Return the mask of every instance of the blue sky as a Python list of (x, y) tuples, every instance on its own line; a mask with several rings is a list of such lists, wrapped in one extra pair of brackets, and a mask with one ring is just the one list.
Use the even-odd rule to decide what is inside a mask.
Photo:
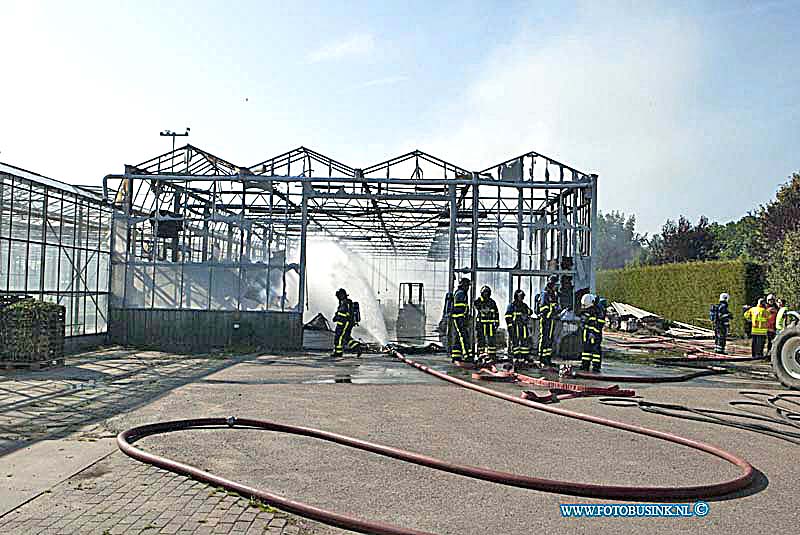
[(169, 140), (157, 136), (160, 130), (191, 128), (190, 142), (244, 166), (303, 144), (357, 167), (417, 148), (470, 168), (479, 169), (532, 149), (600, 175), (600, 208), (636, 213), (643, 231), (656, 231), (667, 217), (708, 215), (712, 220), (729, 221), (771, 198), (778, 185), (800, 167), (800, 41), (796, 36), (800, 1), (730, 2), (241, 2), (21, 2), (0, 0), (0, 160), (73, 183), (100, 183), (101, 177), (169, 149)]

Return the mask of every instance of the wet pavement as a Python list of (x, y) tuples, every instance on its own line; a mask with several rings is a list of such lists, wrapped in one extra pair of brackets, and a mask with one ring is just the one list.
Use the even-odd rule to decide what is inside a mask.
[[(365, 384), (434, 384), (440, 382), (436, 378), (412, 368), (388, 354), (366, 354), (359, 358), (346, 355), (341, 358), (333, 358), (323, 353), (308, 352), (301, 355), (289, 355), (258, 360), (258, 365), (271, 365), (277, 371), (284, 367), (302, 367), (306, 373), (283, 377), (277, 372), (277, 377), (240, 379), (238, 384), (327, 384), (342, 383)], [(731, 374), (693, 379), (694, 384), (723, 387), (750, 385), (754, 387), (774, 387), (778, 385), (767, 363), (712, 363), (689, 366), (668, 366), (611, 357), (604, 361), (602, 374), (638, 377), (678, 376), (713, 365), (731, 368)], [(452, 366), (444, 353), (421, 355), (410, 355), (411, 358), (437, 371), (449, 374), (470, 381), (473, 370)], [(519, 369), (523, 374), (555, 380), (576, 381), (568, 377), (559, 378), (557, 374), (544, 372), (536, 367)], [(580, 362), (574, 361), (556, 361), (556, 367), (563, 362), (578, 369)], [(601, 374), (596, 381), (580, 380), (582, 384), (603, 383)], [(202, 381), (212, 384), (216, 379), (210, 378)], [(631, 383), (646, 389), (647, 384)]]
[[(365, 354), (360, 358), (349, 355), (336, 359), (320, 352), (261, 356), (188, 356), (119, 348), (91, 352), (68, 358), (66, 367), (37, 372), (6, 372), (0, 375), (0, 455), (35, 440), (59, 438), (81, 430), (91, 438), (104, 435), (101, 430), (93, 435), (90, 431), (108, 417), (134, 408), (163, 393), (190, 382), (212, 385), (232, 385), (329, 384), (346, 383), (368, 385), (439, 384), (439, 380), (405, 364), (388, 354)], [(780, 388), (766, 362), (718, 363), (731, 369), (732, 373), (693, 379), (692, 385), (725, 388)], [(603, 374), (640, 377), (673, 376), (690, 372), (694, 368), (647, 364), (639, 360), (606, 358)], [(436, 370), (471, 381), (472, 370), (454, 367), (444, 353), (411, 356), (416, 360)], [(533, 368), (519, 370), (528, 375), (569, 382), (575, 380)], [(221, 378), (213, 372), (235, 365), (235, 370)], [(601, 376), (596, 380), (582, 380), (583, 384), (606, 385)], [(630, 383), (631, 387), (642, 390), (651, 387), (646, 384)], [(504, 390), (519, 391), (520, 387), (515, 385), (500, 385)], [(566, 361), (577, 368), (578, 361)]]

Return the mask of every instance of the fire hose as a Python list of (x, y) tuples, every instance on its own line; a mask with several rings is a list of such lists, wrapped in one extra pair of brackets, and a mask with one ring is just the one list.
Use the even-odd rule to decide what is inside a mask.
[[(599, 403), (620, 407), (637, 407), (643, 411), (654, 414), (731, 427), (759, 433), (800, 445), (800, 400), (800, 394), (774, 394), (756, 391), (742, 391), (738, 393), (747, 399), (735, 400), (727, 402), (739, 411), (726, 411), (715, 409), (689, 407), (677, 404), (654, 402), (641, 399), (634, 400), (616, 397), (599, 398)], [(751, 408), (767, 409), (774, 412), (775, 416), (767, 416)], [(782, 407), (780, 403), (796, 405), (797, 409)], [(776, 426), (791, 427), (790, 431)]]
[(227, 418), (204, 418), (158, 422), (129, 429), (120, 433), (117, 438), (118, 447), (128, 456), (148, 464), (235, 492), (245, 497), (258, 500), (286, 511), (334, 526), (362, 533), (382, 535), (432, 535), (417, 530), (354, 517), (319, 508), (212, 474), (194, 466), (147, 452), (133, 445), (136, 441), (149, 436), (183, 430), (216, 428), (259, 429), (315, 438), (450, 473), (510, 486), (555, 493), (597, 498), (633, 500), (680, 500), (703, 499), (729, 494), (751, 485), (755, 475), (754, 468), (745, 460), (731, 453), (711, 445), (672, 434), (599, 417), (570, 411), (515, 397), (441, 373), (408, 358), (393, 350), (392, 354), (402, 362), (450, 383), (517, 404), (556, 415), (613, 428), (670, 442), (708, 453), (736, 466), (740, 473), (732, 479), (720, 482), (693, 486), (659, 487), (639, 486), (620, 486), (553, 480), (452, 463), (416, 453), (312, 428), (294, 426), (264, 420)]
[(659, 383), (682, 382), (701, 377), (729, 373), (728, 369), (714, 366), (710, 366), (705, 369), (678, 375), (642, 376), (598, 374), (588, 372), (578, 371), (574, 372), (574, 376), (578, 378), (631, 383)]
[[(565, 375), (572, 377), (583, 379), (630, 383), (646, 383), (650, 384), (661, 383), (682, 382), (701, 377), (731, 373), (729, 369), (718, 366), (708, 366), (693, 372), (671, 375), (647, 376), (603, 374), (572, 369)], [(530, 377), (519, 373), (499, 372), (492, 372), (486, 369), (472, 374), (473, 379), (496, 380), (511, 380), (538, 385), (544, 387), (557, 387), (562, 385), (542, 379)], [(559, 373), (558, 369), (551, 368), (544, 370), (553, 373)]]

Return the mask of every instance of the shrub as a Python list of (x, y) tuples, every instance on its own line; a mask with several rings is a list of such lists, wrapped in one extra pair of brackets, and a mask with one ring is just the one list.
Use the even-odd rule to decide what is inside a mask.
[(707, 262), (694, 262), (625, 268), (618, 270), (598, 271), (597, 276), (597, 292), (610, 300), (626, 303), (649, 311), (668, 319), (710, 328), (709, 313), (710, 305), (718, 302), (719, 294), (725, 292), (730, 294), (730, 309), (734, 317), (731, 326), (733, 334), (743, 335), (742, 305), (752, 304), (763, 294), (764, 282), (764, 271), (759, 264), (736, 261), (711, 261)]
[(774, 249), (774, 253), (771, 259), (769, 272), (767, 276), (770, 291), (780, 297), (784, 298), (792, 308), (800, 305), (800, 231), (788, 231), (779, 246)]

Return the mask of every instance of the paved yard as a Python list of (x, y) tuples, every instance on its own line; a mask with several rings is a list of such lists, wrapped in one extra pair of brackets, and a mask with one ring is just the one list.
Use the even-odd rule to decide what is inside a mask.
[(106, 426), (108, 419), (152, 402), (185, 384), (202, 379), (217, 371), (244, 361), (249, 357), (171, 355), (157, 352), (111, 349), (92, 352), (68, 358), (66, 367), (31, 373), (16, 372), (0, 376), (0, 467), (0, 533), (21, 534), (212, 533), (266, 533), (290, 535), (309, 532), (306, 521), (156, 468), (134, 461), (117, 450), (114, 439), (116, 433)]
[[(71, 369), (5, 380), (0, 385), (15, 401), (0, 413), (7, 434), (7, 458), (17, 458), (54, 437), (60, 449), (69, 441), (80, 448), (109, 444), (75, 474), (63, 476), (0, 518), (0, 533), (273, 533), (344, 534), (339, 530), (264, 507), (132, 460), (117, 452), (110, 437), (129, 427), (158, 420), (210, 416), (254, 417), (324, 429), (468, 464), (557, 479), (639, 485), (693, 484), (718, 481), (736, 473), (728, 464), (681, 446), (572, 421), (473, 393), (437, 380), (381, 354), (335, 361), (318, 354), (267, 355), (230, 358), (186, 357), (116, 350), (93, 354), (72, 362)], [(193, 464), (232, 479), (331, 510), (443, 534), (463, 534), (591, 531), (598, 534), (674, 532), (685, 533), (793, 532), (797, 527), (794, 500), (800, 475), (795, 444), (741, 430), (647, 414), (635, 409), (600, 405), (595, 398), (564, 401), (564, 407), (673, 432), (721, 446), (749, 459), (760, 472), (756, 485), (739, 495), (711, 502), (711, 513), (703, 519), (562, 519), (559, 503), (598, 503), (594, 500), (511, 488), (444, 473), (305, 438), (251, 430), (201, 430), (149, 437), (137, 443), (141, 448)], [(666, 386), (629, 385), (647, 399), (722, 409), (745, 387), (778, 392), (776, 382), (764, 380), (762, 365), (754, 373), (710, 378)], [(20, 419), (36, 422), (38, 414), (63, 425), (26, 430)], [(419, 357), (440, 369), (450, 369), (444, 356)], [(75, 415), (59, 420), (57, 406), (74, 408)], [(494, 387), (518, 394), (520, 387), (495, 383)], [(629, 364), (611, 363), (610, 370), (624, 371)]]
[(303, 533), (294, 518), (271, 508), (260, 508), (239, 497), (177, 475), (132, 460), (120, 453), (115, 453), (54, 487), (43, 495), (0, 519), (0, 533), (29, 534), (41, 533), (70, 535), (78, 533), (97, 534), (202, 534), (221, 533), (262, 534), (266, 533), (289, 535)]

